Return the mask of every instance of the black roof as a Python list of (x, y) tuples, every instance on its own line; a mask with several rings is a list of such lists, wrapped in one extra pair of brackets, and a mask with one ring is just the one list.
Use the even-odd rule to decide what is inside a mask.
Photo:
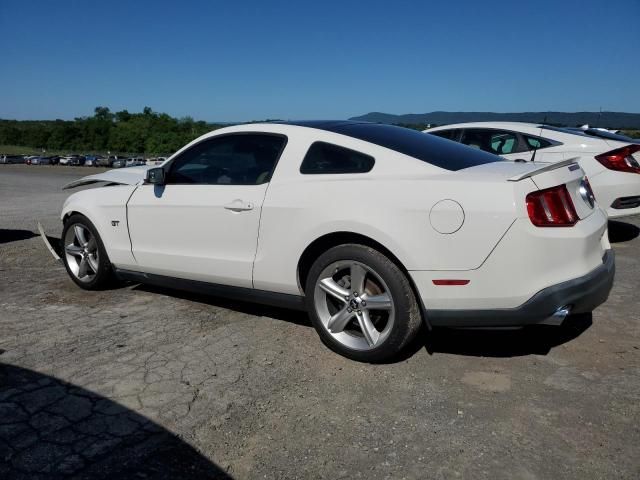
[(498, 156), (448, 140), (411, 129), (392, 125), (358, 121), (328, 120), (276, 122), (275, 123), (299, 126), (323, 130), (348, 136), (387, 148), (448, 170), (458, 170), (482, 164), (503, 161)]
[(376, 125), (375, 123), (369, 122), (360, 121), (340, 120), (305, 120), (303, 121), (277, 121), (272, 123), (274, 123), (306, 127), (319, 129), (324, 130), (333, 131), (333, 129), (341, 126), (362, 124), (367, 125)]

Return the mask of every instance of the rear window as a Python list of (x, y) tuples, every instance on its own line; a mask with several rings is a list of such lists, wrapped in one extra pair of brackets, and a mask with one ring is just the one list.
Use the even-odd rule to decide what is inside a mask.
[(538, 127), (538, 128), (546, 130), (549, 130), (567, 134), (570, 134), (578, 136), (586, 137), (589, 135), (587, 135), (581, 130), (572, 130), (567, 128), (550, 126), (546, 125), (542, 125)]
[(591, 128), (584, 130), (580, 128), (562, 127), (556, 127), (545, 125), (539, 127), (539, 128), (583, 137), (596, 137), (600, 138), (633, 143), (638, 143), (640, 139), (635, 139), (628, 136)]
[(638, 143), (639, 139), (635, 139), (628, 136), (611, 132), (600, 130), (593, 128), (588, 129), (583, 131), (588, 135), (597, 137), (607, 139), (626, 142)]
[(503, 161), (500, 157), (431, 135), (407, 128), (380, 124), (354, 123), (341, 123), (324, 129), (369, 142), (390, 149), (444, 169), (455, 171), (483, 164)]

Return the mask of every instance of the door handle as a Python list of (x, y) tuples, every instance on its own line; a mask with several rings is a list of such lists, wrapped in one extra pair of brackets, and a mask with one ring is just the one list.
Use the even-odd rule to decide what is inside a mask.
[(239, 199), (236, 199), (230, 203), (224, 205), (224, 208), (235, 212), (246, 211), (252, 210), (254, 208), (254, 204), (250, 202), (245, 202)]

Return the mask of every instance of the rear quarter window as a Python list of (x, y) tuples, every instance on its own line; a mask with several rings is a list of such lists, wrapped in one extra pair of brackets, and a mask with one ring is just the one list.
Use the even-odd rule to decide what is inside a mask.
[(534, 137), (525, 135), (524, 137), (526, 141), (527, 146), (529, 150), (538, 149), (543, 149), (551, 146), (552, 143), (544, 139), (538, 137)]
[(345, 174), (364, 173), (368, 172), (373, 168), (375, 161), (373, 157), (356, 151), (325, 142), (315, 142), (310, 147), (301, 164), (300, 171), (303, 174)]

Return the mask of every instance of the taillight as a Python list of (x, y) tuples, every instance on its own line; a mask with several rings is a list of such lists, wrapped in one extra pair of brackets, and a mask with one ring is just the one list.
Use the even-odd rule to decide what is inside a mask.
[(594, 208), (596, 199), (589, 181), (585, 175), (582, 180), (580, 184), (579, 190), (578, 190), (583, 200), (592, 208)]
[(579, 219), (572, 200), (568, 191), (565, 185), (561, 185), (550, 188), (530, 193), (526, 196), (526, 204), (529, 217), (534, 225), (541, 227), (570, 227), (576, 224)]
[(602, 165), (611, 170), (634, 173), (640, 173), (640, 165), (634, 156), (632, 155), (640, 150), (640, 145), (634, 145), (630, 145), (608, 152), (598, 155), (595, 157)]

